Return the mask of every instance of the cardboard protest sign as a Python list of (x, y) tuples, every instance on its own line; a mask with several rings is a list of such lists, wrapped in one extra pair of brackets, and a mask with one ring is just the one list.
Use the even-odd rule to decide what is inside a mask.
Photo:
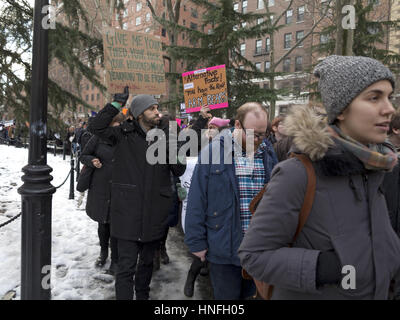
[(129, 84), (130, 94), (147, 94), (158, 95), (166, 93), (165, 70), (162, 55), (162, 41), (151, 35), (110, 28), (104, 28), (103, 41), (105, 59), (106, 79), (106, 83), (109, 93), (115, 93), (122, 92), (125, 86)]
[(225, 64), (204, 69), (187, 72), (182, 74), (184, 90), (184, 96), (186, 108), (186, 113), (190, 113), (199, 111), (203, 105), (208, 105), (211, 109), (228, 108), (228, 97)]

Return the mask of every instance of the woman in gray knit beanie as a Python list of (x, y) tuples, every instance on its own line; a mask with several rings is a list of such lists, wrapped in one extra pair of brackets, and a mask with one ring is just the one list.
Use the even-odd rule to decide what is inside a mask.
[[(390, 117), (394, 110), (389, 100), (393, 92), (395, 84), (393, 75), (388, 68), (378, 61), (374, 59), (366, 57), (340, 56), (333, 55), (326, 58), (315, 68), (314, 75), (319, 78), (319, 89), (323, 103), (327, 111), (329, 124), (333, 124), (337, 120), (343, 121), (343, 125), (348, 122), (344, 118), (349, 118), (352, 114), (350, 105), (358, 105), (360, 102), (364, 107), (361, 111), (362, 114), (355, 115), (357, 119), (356, 123), (349, 123), (350, 127), (356, 126), (353, 128), (345, 128), (356, 132), (351, 132), (356, 135), (354, 139), (360, 138), (365, 142), (380, 143), (386, 138), (386, 134), (389, 128)], [(377, 103), (384, 104), (381, 114), (373, 123), (363, 121), (368, 115), (368, 107), (372, 102)], [(367, 137), (361, 138), (362, 134), (368, 134)], [(360, 130), (364, 132), (357, 132)]]
[[(316, 176), (316, 188), (312, 206), (304, 226), (291, 247), (289, 247), (299, 225), (299, 214), (306, 194), (308, 175), (302, 163), (295, 157), (276, 164), (265, 193), (253, 217), (238, 251), (242, 266), (254, 278), (274, 286), (272, 299), (387, 299), (392, 296), (400, 300), (400, 240), (392, 228), (381, 186), (384, 174), (396, 165), (397, 157), (392, 146), (386, 142), (389, 123), (394, 110), (390, 100), (394, 89), (394, 79), (389, 69), (374, 59), (362, 57), (329, 56), (316, 67), (315, 74), (319, 79), (319, 87), (328, 118), (328, 124), (309, 107), (293, 107), (284, 122), (287, 135), (293, 138), (292, 152), (304, 154), (311, 160)], [(389, 294), (391, 280), (395, 280), (394, 290)]]

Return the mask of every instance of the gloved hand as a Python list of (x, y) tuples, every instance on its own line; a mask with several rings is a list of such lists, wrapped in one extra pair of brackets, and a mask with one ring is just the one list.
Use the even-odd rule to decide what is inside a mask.
[(316, 277), (316, 283), (317, 287), (327, 284), (339, 284), (342, 278), (342, 274), (341, 272), (342, 268), (340, 260), (335, 251), (331, 250), (332, 251), (327, 251), (321, 252), (318, 258), (317, 264)]
[(180, 185), (182, 184), (178, 183), (176, 185), (178, 197), (180, 201), (181, 201), (185, 200), (187, 196), (187, 192), (185, 188)]
[(114, 94), (113, 101), (118, 103), (122, 106), (120, 107), (124, 107), (129, 97), (129, 88), (130, 87), (126, 86), (123, 93), (118, 93)]

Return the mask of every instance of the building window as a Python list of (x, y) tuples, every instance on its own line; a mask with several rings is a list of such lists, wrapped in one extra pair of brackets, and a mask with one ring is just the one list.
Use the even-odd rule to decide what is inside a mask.
[(300, 6), (299, 8), (298, 6), (297, 15), (297, 21), (300, 22), (304, 21), (304, 18), (305, 6)]
[(329, 40), (329, 36), (325, 34), (320, 34), (320, 42), (321, 44), (325, 44), (328, 43)]
[(149, 27), (145, 29), (145, 33), (149, 33), (151, 29)]
[(183, 20), (183, 26), (187, 25), (186, 24), (186, 22), (184, 18)]
[(185, 12), (186, 10), (186, 5), (183, 6), (184, 10)]
[(270, 38), (266, 38), (266, 47), (265, 47), (267, 54), (269, 52), (271, 48), (270, 47)]
[(245, 56), (246, 44), (244, 43), (245, 44), (241, 44), (240, 47), (240, 54), (243, 56)]
[(294, 10), (290, 9), (286, 11), (286, 24), (290, 24), (292, 21), (293, 11)]
[(140, 11), (142, 8), (142, 4), (143, 3), (139, 2), (136, 4), (136, 12)]
[(261, 64), (262, 63), (258, 62), (254, 64), (256, 65), (255, 66), (258, 71), (261, 71)]
[(256, 48), (255, 53), (257, 54), (261, 54), (262, 48), (262, 40), (256, 40)]
[(136, 20), (136, 26), (140, 25), (141, 23), (141, 17), (137, 17)]
[(149, 22), (151, 18), (151, 14), (149, 13), (147, 13), (146, 16), (146, 21)]
[(185, 38), (185, 34), (183, 32), (182, 34), (182, 40), (186, 39)]
[(266, 61), (265, 64), (265, 72), (271, 71), (270, 70), (270, 61)]
[(268, 0), (268, 7), (274, 6), (275, 2), (275, 0)]
[(128, 29), (128, 25), (126, 21), (124, 24), (123, 22), (122, 28), (123, 30), (127, 30)]
[(97, 101), (100, 100), (100, 95), (101, 94), (97, 93)]
[(299, 95), (300, 95), (301, 91), (301, 81), (297, 80), (296, 79), (293, 83), (293, 90), (294, 94)]
[(274, 18), (274, 14), (270, 14), (270, 22), (273, 23)]
[(239, 3), (234, 3), (234, 11), (239, 11)]
[(378, 33), (379, 32), (379, 28), (371, 26), (368, 26), (367, 29), (368, 33), (372, 35), (374, 35)]
[(196, 9), (195, 8), (191, 8), (191, 16), (195, 18), (198, 18), (198, 13)]
[(285, 58), (283, 62), (283, 72), (290, 72), (290, 68), (291, 58)]
[(263, 9), (264, 7), (264, 0), (258, 0), (257, 3), (257, 9)]
[(91, 94), (91, 101), (94, 101), (94, 94)]
[(89, 95), (87, 95), (86, 94), (85, 101), (89, 101)]
[(196, 24), (192, 22), (190, 24), (190, 28), (194, 30), (197, 30), (198, 27), (197, 24)]
[(165, 37), (166, 37), (166, 29), (164, 28), (162, 28), (161, 33), (162, 36)]
[(245, 70), (245, 69), (244, 65), (240, 65), (239, 68), (239, 70)]
[(288, 33), (284, 35), (284, 48), (287, 49), (291, 48), (292, 34), (290, 33)]
[[(301, 31), (297, 31), (296, 34), (296, 43), (303, 39), (304, 35), (304, 31), (303, 30)], [(303, 47), (303, 42), (302, 42), (297, 46), (299, 47)]]
[(123, 17), (127, 17), (128, 15), (128, 11), (126, 8), (123, 13)]
[(279, 114), (282, 115), (286, 115), (288, 111), (288, 106), (279, 106)]
[(297, 56), (295, 59), (295, 71), (302, 71), (303, 69), (303, 60), (302, 56)]
[(247, 11), (247, 5), (248, 1), (247, 0), (243, 0), (242, 5), (242, 13), (246, 13)]
[(258, 25), (263, 23), (263, 18), (259, 18), (258, 17), (257, 22)]
[(89, 84), (86, 85), (86, 90), (89, 90)]

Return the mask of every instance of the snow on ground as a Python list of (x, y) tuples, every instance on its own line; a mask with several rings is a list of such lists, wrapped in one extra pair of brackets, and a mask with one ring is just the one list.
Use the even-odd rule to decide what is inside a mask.
[[(53, 287), (52, 292), (52, 300), (109, 300), (115, 299), (114, 285), (114, 277), (104, 273), (110, 262), (102, 269), (95, 269), (94, 264), (100, 250), (97, 232), (97, 223), (93, 221), (86, 215), (85, 209), (86, 195), (79, 207), (78, 202), (81, 193), (75, 191), (75, 200), (69, 200), (69, 180), (53, 195), (52, 210), (52, 268), (51, 279)], [(171, 262), (167, 265), (161, 265), (161, 269), (154, 273), (151, 285), (150, 299), (157, 300), (210, 299), (211, 295), (208, 277), (199, 276), (197, 281), (193, 298), (184, 297), (183, 288), (191, 261), (181, 233), (175, 228), (171, 228), (167, 242), (167, 249)], [(16, 190), (22, 185), (21, 177), (23, 174), (21, 170), (28, 162), (28, 150), (11, 146), (0, 145), (0, 224), (21, 212), (21, 197)], [(0, 298), (13, 289), (17, 294), (16, 299), (20, 299), (21, 230), (21, 217), (0, 229)], [(48, 165), (53, 168), (53, 185), (58, 186), (65, 180), (70, 168), (69, 155), (64, 161), (61, 155), (54, 156), (49, 152), (47, 156)]]

